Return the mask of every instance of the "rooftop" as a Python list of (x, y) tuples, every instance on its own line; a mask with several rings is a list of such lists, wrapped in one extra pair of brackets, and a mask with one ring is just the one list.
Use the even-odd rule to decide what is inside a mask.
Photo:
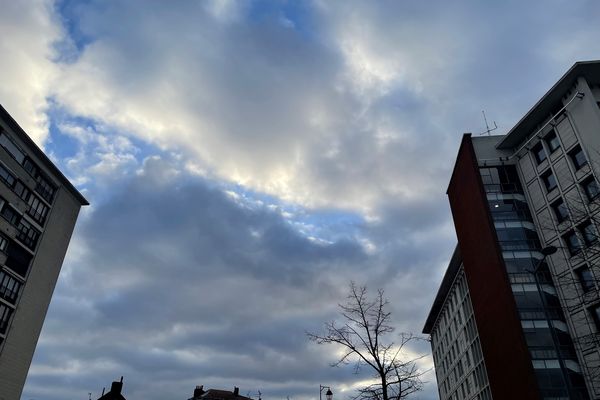
[(562, 99), (575, 84), (579, 77), (584, 77), (590, 85), (600, 85), (600, 60), (593, 61), (584, 61), (576, 62), (558, 81), (525, 115), (507, 134), (497, 145), (497, 149), (509, 149), (514, 148), (523, 142), (536, 131), (537, 126), (552, 115), (562, 107)]

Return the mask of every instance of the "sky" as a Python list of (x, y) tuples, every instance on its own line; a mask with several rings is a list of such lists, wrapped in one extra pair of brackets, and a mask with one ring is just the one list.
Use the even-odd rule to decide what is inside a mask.
[[(350, 281), (386, 292), (396, 331), (420, 333), (456, 241), (445, 192), (462, 133), (484, 133), (483, 109), (498, 134), (506, 133), (575, 61), (600, 59), (600, 2), (579, 0), (515, 1), (289, 1), (215, 0), (193, 1), (32, 0), (27, 2), (0, 0), (0, 102), (92, 204), (81, 211), (30, 369), (22, 399), (53, 400), (97, 398), (103, 388), (123, 374), (127, 399), (188, 399), (196, 385), (224, 389), (240, 388), (240, 393), (269, 399), (316, 400), (320, 384), (331, 386), (335, 399), (348, 399), (369, 371), (354, 374), (352, 367), (331, 368), (340, 350), (308, 342), (306, 331), (319, 332), (325, 322), (337, 318), (337, 304), (344, 301)], [(413, 399), (431, 400), (438, 397), (427, 342), (414, 343), (406, 356), (426, 355), (419, 364), (427, 372), (425, 388)]]

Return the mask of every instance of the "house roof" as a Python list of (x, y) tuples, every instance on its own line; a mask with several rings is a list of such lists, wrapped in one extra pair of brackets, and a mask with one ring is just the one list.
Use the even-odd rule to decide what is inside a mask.
[(496, 146), (499, 149), (511, 149), (523, 142), (532, 134), (536, 131), (536, 127), (562, 106), (562, 99), (575, 84), (579, 77), (584, 77), (590, 85), (596, 85), (600, 84), (600, 60), (584, 61), (576, 62), (527, 113), (507, 134)]
[(244, 396), (236, 395), (233, 391), (222, 390), (210, 389), (200, 397), (204, 400), (229, 400), (233, 399), (240, 400), (252, 400), (249, 398)]

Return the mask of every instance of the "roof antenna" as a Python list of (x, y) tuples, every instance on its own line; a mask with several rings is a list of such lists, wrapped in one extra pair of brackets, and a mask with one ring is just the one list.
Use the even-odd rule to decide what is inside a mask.
[(494, 127), (495, 128), (490, 128), (487, 120), (486, 115), (484, 110), (482, 110), (482, 112), (486, 127), (486, 129), (485, 131), (480, 133), (479, 135), (482, 135), (487, 133), (488, 136), (490, 136), (490, 132), (494, 131), (494, 130), (498, 129), (498, 128), (495, 121), (493, 121)]

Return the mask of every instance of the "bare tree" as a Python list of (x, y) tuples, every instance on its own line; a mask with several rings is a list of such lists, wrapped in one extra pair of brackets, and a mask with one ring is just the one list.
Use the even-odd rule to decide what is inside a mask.
[(354, 399), (399, 400), (405, 398), (409, 395), (422, 389), (422, 383), (421, 378), (425, 371), (418, 370), (417, 361), (424, 356), (405, 359), (406, 347), (410, 342), (421, 339), (411, 334), (401, 334), (399, 342), (385, 341), (385, 336), (394, 332), (390, 319), (391, 314), (387, 309), (389, 303), (384, 297), (384, 291), (380, 289), (374, 299), (370, 300), (367, 296), (367, 290), (364, 286), (358, 287), (351, 281), (347, 303), (339, 305), (342, 324), (334, 321), (325, 323), (325, 334), (307, 333), (309, 339), (319, 344), (336, 344), (344, 349), (344, 354), (331, 366), (354, 363), (356, 374), (364, 367), (372, 369), (374, 382), (360, 389)]

